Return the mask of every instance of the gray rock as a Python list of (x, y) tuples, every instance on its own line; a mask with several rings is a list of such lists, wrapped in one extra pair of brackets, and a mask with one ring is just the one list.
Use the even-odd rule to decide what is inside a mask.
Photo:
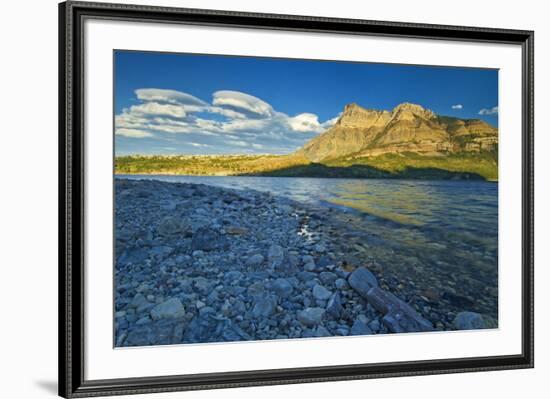
[(228, 240), (223, 236), (218, 233), (214, 230), (207, 228), (202, 227), (198, 229), (193, 235), (191, 243), (191, 248), (193, 251), (200, 250), (207, 251), (225, 249), (229, 246)]
[(332, 318), (337, 319), (339, 319), (341, 315), (343, 309), (341, 301), (340, 295), (337, 291), (337, 293), (333, 294), (329, 300), (327, 304), (327, 309), (326, 307), (327, 314), (329, 314)]
[(464, 330), (481, 329), (486, 328), (486, 324), (481, 314), (467, 311), (464, 311), (457, 314), (453, 322), (454, 327), (459, 330)]
[(137, 326), (130, 331), (123, 345), (125, 346), (165, 345), (181, 343), (181, 334), (182, 322), (174, 319), (163, 319), (154, 323), (150, 323)]
[(270, 266), (275, 267), (279, 267), (283, 264), (285, 254), (284, 253), (284, 249), (280, 246), (276, 244), (272, 244), (274, 245), (271, 245), (268, 251), (267, 258), (270, 265)]
[(180, 219), (172, 216), (167, 216), (162, 219), (157, 229), (157, 234), (164, 236), (171, 236), (180, 234), (185, 232), (189, 230), (188, 226)]
[(347, 288), (348, 286), (347, 280), (346, 280), (342, 278), (338, 278), (334, 283), (337, 289), (342, 290)]
[(319, 300), (327, 300), (332, 295), (331, 291), (327, 290), (326, 288), (318, 284), (313, 287), (312, 293), (315, 298)]
[(245, 265), (249, 267), (257, 267), (264, 263), (264, 256), (260, 254), (256, 254), (251, 256), (246, 260), (246, 261)]
[(359, 267), (349, 276), (348, 281), (349, 284), (357, 293), (366, 298), (367, 294), (370, 289), (374, 287), (378, 287), (378, 283), (376, 278), (372, 272), (367, 269), (363, 267)]
[(263, 295), (265, 290), (263, 282), (259, 281), (258, 281), (249, 285), (248, 289), (247, 290), (249, 296), (255, 297)]
[(421, 316), (409, 305), (392, 294), (377, 287), (373, 287), (368, 292), (366, 298), (371, 306), (372, 306), (378, 311), (385, 315), (382, 320), (383, 324), (392, 332), (397, 333), (408, 332), (431, 331), (435, 330), (432, 323)]
[(337, 280), (337, 276), (335, 273), (331, 272), (324, 271), (319, 274), (319, 277), (323, 283), (323, 284), (327, 285), (331, 285)]
[(149, 316), (145, 316), (137, 320), (135, 324), (137, 325), (141, 325), (146, 324), (151, 322), (151, 318), (150, 320)]
[(238, 271), (230, 271), (225, 274), (224, 279), (230, 282), (233, 282), (241, 280), (243, 277), (243, 273), (242, 273)]
[(372, 330), (369, 327), (365, 322), (364, 320), (358, 319), (356, 320), (355, 320), (350, 331), (350, 335), (369, 335), (373, 334)]
[(315, 329), (314, 334), (314, 336), (317, 337), (325, 337), (333, 335), (328, 331), (328, 329), (323, 326), (319, 326)]
[(252, 316), (257, 319), (262, 319), (270, 317), (275, 312), (276, 306), (276, 301), (273, 297), (267, 296), (268, 297), (258, 297), (253, 307), (252, 312)]
[(320, 244), (316, 244), (314, 247), (314, 250), (319, 253), (323, 253), (326, 252), (326, 249), (324, 245)]
[(143, 262), (149, 256), (148, 251), (143, 248), (139, 247), (131, 247), (122, 252), (119, 258), (118, 256), (117, 263), (120, 264), (138, 264)]
[(151, 311), (150, 315), (153, 320), (158, 320), (164, 318), (179, 318), (185, 316), (185, 310), (183, 305), (178, 298), (171, 298), (155, 306)]
[(140, 293), (137, 293), (133, 298), (129, 305), (130, 308), (135, 308), (138, 313), (140, 312), (149, 305), (149, 303), (144, 295)]
[(274, 281), (272, 285), (272, 289), (279, 297), (283, 298), (287, 298), (291, 295), (293, 291), (293, 287), (291, 283), (286, 279), (282, 278), (279, 278)]
[(298, 312), (297, 315), (298, 320), (305, 326), (309, 327), (313, 327), (321, 323), (324, 317), (325, 309), (316, 307), (312, 308), (310, 307)]
[(310, 281), (314, 279), (316, 275), (317, 274), (307, 271), (300, 271), (297, 275), (298, 279), (303, 282)]
[(315, 270), (316, 269), (316, 265), (315, 265), (314, 261), (310, 261), (312, 262), (309, 262), (304, 265), (304, 269), (307, 271), (311, 272)]
[(380, 331), (380, 322), (376, 319), (375, 319), (368, 324), (370, 329), (374, 332), (376, 333)]

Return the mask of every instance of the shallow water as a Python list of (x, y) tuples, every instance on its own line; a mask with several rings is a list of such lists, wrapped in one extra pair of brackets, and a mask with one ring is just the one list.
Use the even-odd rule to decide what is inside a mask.
[(473, 310), (497, 319), (498, 285), (498, 184), (478, 181), (433, 181), (317, 178), (185, 176), (118, 175), (130, 179), (152, 179), (173, 182), (199, 183), (237, 189), (250, 189), (265, 191), (321, 206), (335, 207), (344, 211), (337, 214), (348, 227), (344, 239), (365, 252), (365, 256), (375, 261), (384, 273), (388, 273), (411, 287), (421, 294), (430, 291), (436, 296), (443, 295), (452, 311)]

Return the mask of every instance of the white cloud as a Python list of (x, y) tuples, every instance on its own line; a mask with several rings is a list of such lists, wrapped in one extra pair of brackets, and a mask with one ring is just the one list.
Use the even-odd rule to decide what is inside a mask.
[(115, 134), (121, 136), (136, 138), (141, 138), (154, 136), (150, 133), (142, 130), (123, 128), (119, 128), (115, 130)]
[(456, 105), (452, 105), (451, 108), (456, 110), (460, 110), (463, 109), (463, 105), (461, 104), (454, 104)]
[(267, 128), (271, 121), (268, 119), (236, 119), (222, 124), (221, 126), (223, 130), (228, 132), (249, 131), (254, 131), (256, 132)]
[(179, 118), (183, 118), (187, 115), (183, 106), (168, 104), (162, 104), (155, 102), (147, 102), (147, 103), (136, 105), (130, 106), (130, 114), (147, 115), (164, 115)]
[(498, 113), (498, 106), (493, 107), (488, 109), (482, 109), (479, 111), (479, 115), (493, 115)]
[(206, 106), (207, 103), (187, 93), (180, 92), (175, 90), (171, 90), (151, 88), (143, 88), (135, 91), (136, 95), (139, 100), (146, 101), (164, 102), (174, 104), (185, 105)]
[(214, 92), (212, 104), (219, 106), (228, 106), (253, 113), (259, 116), (267, 117), (273, 115), (273, 108), (266, 102), (254, 96), (245, 93), (234, 91), (223, 90)]
[[(303, 145), (306, 141), (334, 125), (340, 115), (321, 123), (317, 114), (306, 112), (290, 116), (276, 110), (269, 104), (263, 100), (245, 93), (224, 90), (213, 93), (213, 104), (209, 104), (189, 94), (177, 91), (151, 88), (135, 90), (136, 96), (140, 103), (124, 109), (115, 116), (115, 127), (117, 135), (135, 138), (154, 137), (160, 140), (178, 143), (183, 149), (193, 147), (199, 148), (206, 147), (213, 153), (222, 153), (226, 150), (225, 146), (240, 147), (243, 152), (267, 152), (280, 153), (289, 152)], [(186, 135), (186, 140), (176, 137), (181, 134)]]
[(341, 111), (337, 116), (333, 118), (326, 121), (321, 125), (325, 130), (333, 126), (338, 120), (341, 117), (342, 113)]
[(288, 118), (288, 122), (293, 131), (300, 132), (313, 132), (311, 131), (319, 132), (323, 129), (320, 124), (317, 115), (309, 113), (303, 113), (297, 115), (293, 117)]

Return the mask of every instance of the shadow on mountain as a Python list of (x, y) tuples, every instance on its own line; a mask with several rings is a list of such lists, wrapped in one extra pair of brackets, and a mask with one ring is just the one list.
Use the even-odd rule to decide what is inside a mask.
[(397, 179), (447, 180), (485, 180), (485, 178), (479, 174), (468, 172), (457, 172), (436, 168), (417, 168), (409, 166), (400, 171), (392, 172), (366, 165), (353, 165), (345, 167), (337, 166), (329, 166), (318, 163), (311, 163), (306, 165), (299, 165), (253, 174), (241, 174), (246, 175), (284, 177), (305, 177), (328, 178), (372, 178)]

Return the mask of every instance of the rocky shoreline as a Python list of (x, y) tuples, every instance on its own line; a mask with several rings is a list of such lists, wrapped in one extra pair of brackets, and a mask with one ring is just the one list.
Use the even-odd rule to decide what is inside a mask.
[(350, 260), (342, 238), (333, 232), (343, 227), (336, 222), (337, 209), (325, 207), (317, 207), (267, 193), (250, 190), (234, 190), (199, 184), (169, 183), (152, 180), (127, 180), (116, 178), (115, 187), (115, 346), (133, 346), (379, 334), (461, 329), (488, 328), (481, 314), (465, 311), (449, 314), (433, 312), (432, 307), (406, 302), (386, 283), (387, 277), (366, 259)]

